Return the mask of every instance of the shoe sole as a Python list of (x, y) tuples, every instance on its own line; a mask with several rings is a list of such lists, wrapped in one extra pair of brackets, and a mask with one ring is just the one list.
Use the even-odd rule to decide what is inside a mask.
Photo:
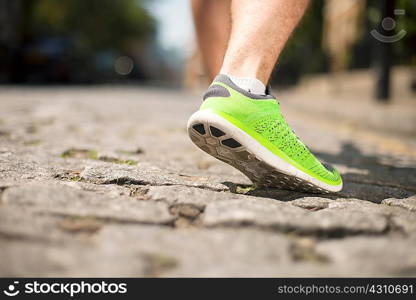
[(336, 186), (327, 184), (316, 179), (293, 166), (271, 152), (252, 137), (220, 116), (208, 110), (198, 111), (192, 115), (188, 122), (188, 135), (196, 146), (205, 152), (218, 159), (236, 168), (244, 174), (258, 187), (269, 187), (313, 193), (324, 193), (337, 192), (342, 189), (342, 183)]

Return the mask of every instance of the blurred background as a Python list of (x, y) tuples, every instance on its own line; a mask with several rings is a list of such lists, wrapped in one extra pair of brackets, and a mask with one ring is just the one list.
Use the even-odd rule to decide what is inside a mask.
[[(197, 88), (206, 83), (195, 42), (189, 0), (157, 0), (153, 1), (139, 0), (91, 0), (87, 1), (77, 0), (66, 1), (48, 0), (0, 0), (0, 84), (89, 84), (106, 83), (151, 84)], [(416, 43), (416, 2), (411, 0), (314, 0), (302, 23), (296, 31), (283, 54), (272, 78), (273, 85), (281, 88), (292, 87), (313, 76), (331, 73), (342, 74), (346, 71), (366, 70), (368, 74), (359, 73), (357, 81), (362, 82), (364, 77), (372, 88), (371, 94), (376, 98), (385, 100), (391, 98), (391, 75), (396, 69), (404, 82), (400, 89), (408, 92), (415, 89)], [(328, 87), (318, 79), (323, 88), (342, 88), (343, 76), (338, 85), (333, 83)], [(380, 41), (383, 37), (390, 38), (389, 42)]]

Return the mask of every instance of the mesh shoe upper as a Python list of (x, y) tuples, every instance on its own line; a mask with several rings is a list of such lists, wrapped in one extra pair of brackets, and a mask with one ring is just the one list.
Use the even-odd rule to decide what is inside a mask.
[[(281, 157), (302, 170), (305, 171), (314, 177), (330, 184), (336, 185), (341, 183), (341, 178), (338, 172), (332, 167), (326, 167), (320, 162), (316, 158), (296, 135), (286, 122), (280, 111), (279, 104), (275, 98), (269, 95), (263, 96), (254, 96), (247, 92), (240, 89), (228, 81), (223, 76), (214, 81), (204, 98), (205, 100), (200, 109), (210, 109), (224, 114), (244, 125), (245, 128), (259, 135), (264, 140), (276, 147), (284, 157)], [(261, 140), (258, 141), (263, 144)]]

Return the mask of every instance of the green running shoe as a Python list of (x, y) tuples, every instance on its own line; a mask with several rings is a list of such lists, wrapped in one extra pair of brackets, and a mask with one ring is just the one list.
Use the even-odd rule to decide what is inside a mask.
[(199, 110), (192, 115), (188, 122), (188, 133), (191, 139), (199, 148), (218, 159), (227, 163), (241, 171), (256, 185), (260, 187), (270, 187), (317, 193), (339, 192), (342, 188), (342, 180), (339, 172), (332, 167), (321, 163), (299, 139), (288, 125), (281, 113), (278, 101), (272, 95), (254, 95), (238, 87), (225, 75), (220, 74), (215, 79), (204, 96), (204, 101)]

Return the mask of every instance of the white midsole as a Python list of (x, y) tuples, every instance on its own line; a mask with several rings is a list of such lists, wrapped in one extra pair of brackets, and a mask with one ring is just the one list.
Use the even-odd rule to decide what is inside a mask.
[(222, 130), (246, 147), (246, 149), (257, 157), (261, 159), (266, 163), (281, 172), (288, 175), (297, 177), (313, 184), (314, 185), (331, 192), (339, 192), (342, 188), (342, 183), (336, 186), (327, 184), (318, 180), (293, 166), (274, 154), (258, 142), (252, 137), (220, 116), (208, 110), (202, 110), (194, 113), (190, 118), (187, 126), (189, 131), (194, 123), (203, 123), (208, 125), (212, 125)]

